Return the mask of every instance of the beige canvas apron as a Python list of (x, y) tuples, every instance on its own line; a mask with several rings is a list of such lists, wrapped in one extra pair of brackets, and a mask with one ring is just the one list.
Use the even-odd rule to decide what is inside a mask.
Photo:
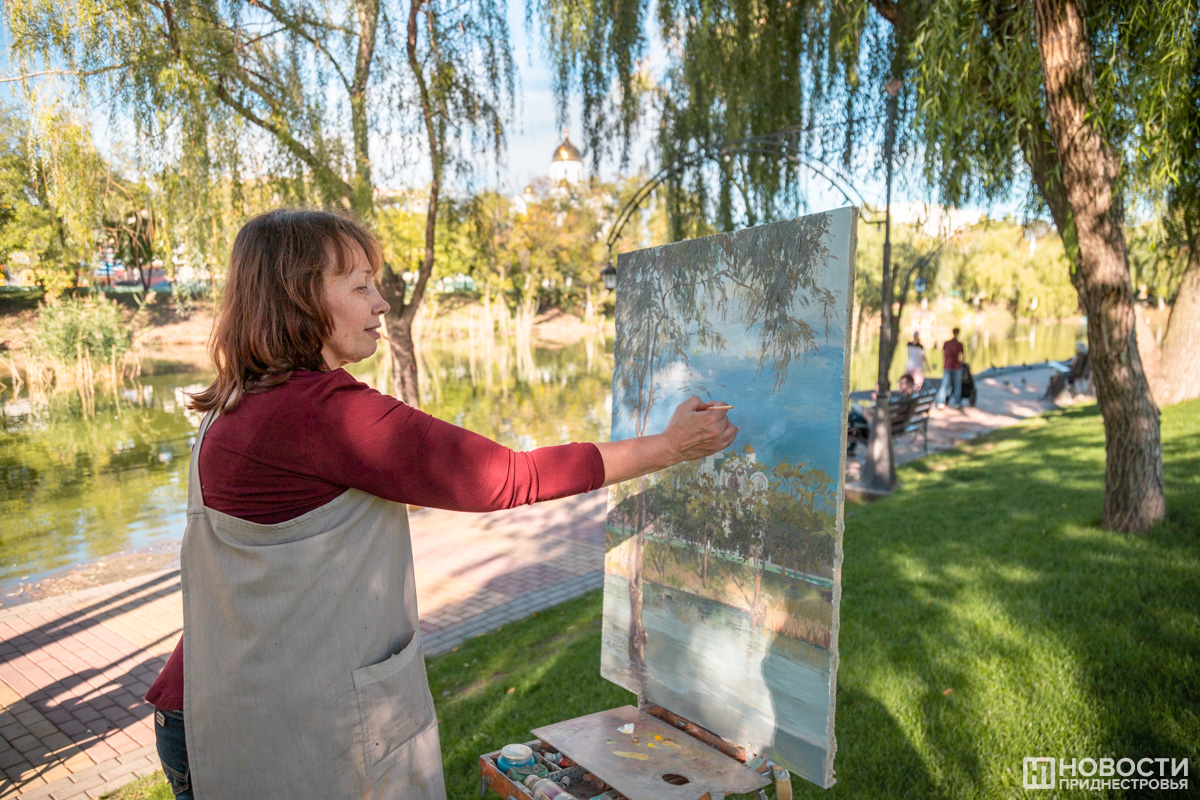
[(445, 800), (437, 724), (421, 652), (410, 540), (405, 507), (352, 489), (323, 506), (287, 522), (270, 525), (252, 523), (204, 507), (197, 460), (212, 414), (205, 418), (192, 451), (187, 522), (182, 550), (184, 625), (185, 722), (192, 782), (197, 800), (392, 798), (399, 800)]

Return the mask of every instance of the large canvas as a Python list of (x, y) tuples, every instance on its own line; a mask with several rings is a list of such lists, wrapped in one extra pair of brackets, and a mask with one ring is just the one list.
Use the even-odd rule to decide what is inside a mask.
[(857, 212), (846, 209), (621, 255), (618, 270), (612, 440), (661, 432), (676, 404), (692, 395), (733, 404), (730, 418), (740, 429), (736, 442), (723, 453), (612, 488), (607, 522), (602, 675), (824, 787), (833, 784), (834, 722), (850, 318)]

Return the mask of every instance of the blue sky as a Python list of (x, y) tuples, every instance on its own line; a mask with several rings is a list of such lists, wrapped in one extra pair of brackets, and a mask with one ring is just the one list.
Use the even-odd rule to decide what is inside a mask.
[[(747, 444), (753, 445), (760, 463), (769, 464), (806, 462), (823, 469), (834, 479), (839, 475), (841, 437), (845, 422), (842, 409), (848, 288), (845, 255), (848, 245), (847, 212), (837, 212), (826, 243), (832, 255), (821, 283), (836, 296), (827, 338), (824, 319), (818, 307), (798, 308), (800, 318), (817, 330), (818, 351), (791, 363), (785, 384), (773, 394), (774, 373), (767, 366), (756, 376), (758, 347), (757, 331), (741, 324), (739, 307), (732, 303), (724, 320), (711, 320), (728, 341), (723, 352), (693, 352), (688, 369), (678, 362), (659, 373), (664, 392), (652, 410), (647, 430), (661, 432), (677, 404), (695, 392), (703, 399), (725, 401), (735, 406), (728, 416), (740, 429), (738, 438), (729, 451), (738, 453)], [(612, 440), (630, 438), (634, 431), (627, 415), (614, 408)], [(651, 259), (639, 260), (646, 265)]]

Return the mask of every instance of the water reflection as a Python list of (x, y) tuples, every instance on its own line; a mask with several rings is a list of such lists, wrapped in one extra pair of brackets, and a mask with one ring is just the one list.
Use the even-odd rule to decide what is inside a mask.
[(521, 450), (573, 441), (608, 440), (611, 422), (612, 340), (594, 338), (557, 349), (509, 346), (478, 347), (469, 342), (443, 343), (421, 351), (422, 405), (430, 414), (483, 434), (513, 448)]
[[(434, 342), (418, 350), (422, 409), (437, 417), (482, 434), (505, 445), (521, 450), (573, 441), (608, 440), (611, 426), (612, 338), (594, 337), (562, 347), (523, 347), (505, 340), (470, 340)], [(347, 368), (357, 378), (382, 391), (390, 391), (387, 357), (382, 351), (373, 358)]]
[(186, 502), (188, 452), (199, 417), (183, 408), (182, 393), (187, 388), (197, 388), (205, 375), (150, 377), (120, 390), (116, 397), (97, 393), (95, 417), (85, 418), (78, 396), (58, 396), (35, 402), (27, 396), (13, 398), (9, 390), (0, 401), (0, 585), (8, 595), (17, 582), (32, 582), (52, 571), (181, 534)]
[[(823, 775), (829, 728), (830, 652), (820, 647), (776, 633), (754, 622), (743, 610), (647, 581), (643, 611), (648, 664), (671, 665), (669, 669), (650, 670), (645, 694), (655, 702), (772, 758), (796, 772), (817, 780)], [(612, 645), (627, 642), (630, 617), (628, 581), (606, 573), (601, 662), (604, 675), (628, 674), (630, 667), (627, 648)]]

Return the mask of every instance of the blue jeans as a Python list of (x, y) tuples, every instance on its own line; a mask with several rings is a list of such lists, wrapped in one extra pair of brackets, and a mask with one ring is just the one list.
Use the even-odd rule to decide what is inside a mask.
[(961, 407), (962, 399), (962, 368), (944, 370), (940, 386), (936, 398), (937, 404), (942, 405), (946, 404), (946, 399), (952, 385), (953, 390), (952, 399), (952, 404), (956, 407)]
[(183, 711), (155, 709), (155, 718), (156, 745), (161, 764), (174, 795), (183, 800), (193, 800), (194, 796), (190, 784), (190, 774), (186, 743)]

